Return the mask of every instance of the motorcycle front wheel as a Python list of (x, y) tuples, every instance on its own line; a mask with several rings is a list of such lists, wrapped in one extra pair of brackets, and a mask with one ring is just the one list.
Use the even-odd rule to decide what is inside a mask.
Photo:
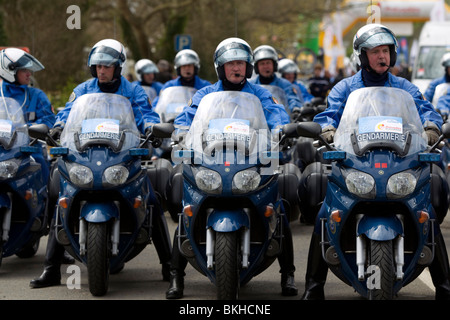
[(392, 240), (388, 241), (380, 241), (370, 240), (369, 257), (369, 266), (377, 266), (378, 270), (373, 279), (372, 288), (369, 288), (369, 300), (392, 300), (394, 296), (393, 290), (395, 278), (394, 253), (393, 244)]
[(239, 255), (238, 250), (239, 246), (238, 245), (239, 241), (238, 232), (216, 232), (215, 251), (215, 267), (216, 275), (217, 297), (218, 300), (237, 300), (239, 291), (239, 270), (238, 259)]
[(97, 296), (102, 296), (108, 291), (109, 275), (108, 235), (108, 227), (106, 223), (88, 223), (87, 248), (87, 261), (88, 277), (89, 289), (92, 295)]

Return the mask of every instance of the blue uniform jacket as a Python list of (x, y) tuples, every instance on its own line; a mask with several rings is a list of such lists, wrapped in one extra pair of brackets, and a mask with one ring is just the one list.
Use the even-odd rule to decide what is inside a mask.
[(441, 114), (446, 115), (448, 116), (450, 113), (450, 90), (448, 90), (446, 95), (444, 95), (440, 97), (436, 106), (436, 108)]
[[(153, 109), (144, 90), (141, 86), (131, 83), (122, 76), (121, 79), (121, 84), (115, 94), (121, 95), (129, 99), (132, 106), (137, 127), (144, 134), (146, 129), (156, 123), (160, 123), (160, 117)], [(69, 114), (74, 101), (81, 95), (92, 93), (101, 93), (97, 78), (93, 78), (93, 79), (86, 81), (75, 88), (69, 100), (66, 104), (65, 108), (58, 113), (55, 126), (63, 126), (67, 120)]]
[[(289, 123), (290, 119), (283, 106), (275, 103), (270, 92), (264, 88), (258, 85), (250, 83), (247, 80), (245, 85), (241, 91), (254, 94), (260, 99), (269, 129), (274, 129), (279, 126)], [(219, 92), (224, 91), (222, 83), (220, 79), (219, 81), (196, 92), (193, 97), (190, 105), (185, 107), (181, 113), (177, 117), (174, 122), (175, 125), (181, 127), (188, 127), (191, 125), (201, 99), (206, 95), (213, 92)]]
[[(291, 111), (296, 107), (300, 108), (302, 107), (302, 103), (294, 89), (293, 85), (287, 80), (283, 78), (278, 77), (275, 75), (273, 80), (269, 85), (277, 86), (283, 89), (286, 93), (287, 99), (288, 99), (289, 109)], [(251, 82), (257, 84), (261, 84), (260, 80), (260, 76), (258, 76)]]
[(49, 128), (53, 127), (56, 118), (53, 112), (51, 104), (47, 96), (42, 90), (24, 85), (18, 85), (7, 83), (6, 81), (2, 81), (2, 91), (4, 96), (15, 99), (22, 107), (23, 113), (24, 111), (25, 121), (29, 124), (33, 123), (40, 124), (46, 124)]
[(445, 74), (444, 76), (433, 80), (429, 85), (424, 94), (424, 96), (428, 101), (432, 102), (435, 92), (436, 87), (441, 84), (447, 82), (446, 79)]
[[(324, 129), (331, 126), (332, 127), (337, 128), (339, 124), (347, 99), (351, 92), (364, 87), (360, 71), (353, 76), (342, 80), (332, 88), (327, 98), (327, 109), (314, 117), (314, 121), (320, 124), (323, 130)], [(423, 98), (422, 94), (417, 87), (407, 80), (403, 78), (395, 76), (389, 73), (385, 86), (388, 86), (402, 89), (410, 93), (414, 100), (423, 125), (427, 127), (430, 122), (435, 124), (440, 129), (443, 122), (441, 117), (434, 109), (431, 103)]]

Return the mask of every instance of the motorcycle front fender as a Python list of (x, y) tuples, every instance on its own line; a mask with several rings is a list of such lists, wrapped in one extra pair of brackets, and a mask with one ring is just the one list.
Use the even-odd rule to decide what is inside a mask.
[(238, 230), (242, 227), (250, 227), (249, 217), (244, 210), (233, 211), (225, 210), (215, 210), (209, 214), (207, 221), (207, 228), (211, 227), (211, 228), (217, 232), (232, 232)]
[(80, 219), (84, 219), (88, 222), (99, 223), (108, 221), (114, 218), (119, 218), (119, 209), (114, 203), (110, 202), (101, 202), (97, 203), (93, 202), (88, 202), (90, 203), (85, 203), (81, 209), (80, 215)]
[(398, 235), (403, 235), (403, 227), (401, 221), (397, 217), (393, 215), (379, 216), (374, 216), (364, 215), (358, 224), (357, 231), (357, 236), (364, 234), (371, 240), (380, 241), (386, 241), (394, 239)]

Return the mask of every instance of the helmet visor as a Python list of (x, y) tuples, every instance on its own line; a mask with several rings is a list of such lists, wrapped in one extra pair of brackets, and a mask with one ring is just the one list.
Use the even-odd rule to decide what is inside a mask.
[(393, 45), (397, 48), (397, 42), (393, 34), (388, 29), (384, 28), (374, 28), (362, 34), (361, 37), (357, 38), (354, 43), (354, 49), (360, 52), (361, 48), (370, 49), (374, 48), (381, 45)]
[(39, 71), (44, 69), (44, 66), (36, 59), (30, 55), (26, 53), (15, 62), (13, 64), (15, 68), (15, 69), (19, 70), (20, 69), (24, 69), (29, 70), (34, 72)]
[(104, 46), (100, 46), (93, 49), (90, 54), (88, 61), (88, 66), (98, 65), (111, 66), (116, 64), (120, 65), (126, 60), (123, 54), (109, 47)]
[(233, 61), (240, 60), (244, 61), (248, 63), (252, 63), (252, 53), (250, 49), (243, 44), (234, 42), (226, 45), (217, 50), (214, 56), (214, 61), (217, 67), (221, 66), (227, 62)]
[(198, 66), (199, 62), (197, 57), (193, 54), (188, 53), (184, 53), (178, 56), (177, 56), (174, 62), (175, 68), (181, 67), (181, 66), (193, 64), (196, 66)]
[(145, 65), (138, 71), (142, 74), (159, 73), (159, 71), (157, 67), (155, 65), (151, 64), (147, 64)]

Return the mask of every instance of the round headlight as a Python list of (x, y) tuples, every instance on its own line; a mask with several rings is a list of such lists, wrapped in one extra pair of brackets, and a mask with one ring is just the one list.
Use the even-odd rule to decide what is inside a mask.
[(247, 193), (255, 190), (259, 186), (261, 179), (261, 177), (259, 173), (253, 170), (244, 170), (235, 174), (233, 178), (233, 184), (232, 191), (235, 193)]
[(6, 160), (8, 161), (4, 161), (0, 162), (0, 179), (6, 179), (13, 178), (16, 174), (18, 170), (19, 166), (19, 165), (16, 161), (10, 160)]
[(345, 181), (347, 187), (350, 192), (356, 195), (366, 197), (371, 194), (373, 189), (375, 185), (375, 181), (373, 177), (366, 173), (359, 171), (351, 171), (347, 176)]
[(195, 175), (195, 181), (197, 185), (202, 191), (210, 193), (214, 193), (216, 194), (221, 193), (222, 181), (221, 177), (219, 173), (215, 171), (207, 169), (203, 169), (198, 171)]
[(412, 174), (408, 172), (402, 172), (397, 174), (392, 175), (389, 179), (387, 185), (388, 192), (389, 192), (397, 196), (402, 197), (406, 196), (412, 193), (415, 189), (417, 181), (416, 177)]
[(70, 166), (69, 171), (69, 176), (71, 181), (75, 184), (79, 186), (85, 187), (90, 186), (93, 181), (93, 174), (90, 168), (87, 167), (82, 165), (72, 163)]
[(109, 167), (104, 171), (102, 179), (103, 184), (112, 185), (110, 186), (115, 186), (123, 184), (127, 181), (129, 174), (129, 172), (126, 167), (120, 165), (117, 165)]

